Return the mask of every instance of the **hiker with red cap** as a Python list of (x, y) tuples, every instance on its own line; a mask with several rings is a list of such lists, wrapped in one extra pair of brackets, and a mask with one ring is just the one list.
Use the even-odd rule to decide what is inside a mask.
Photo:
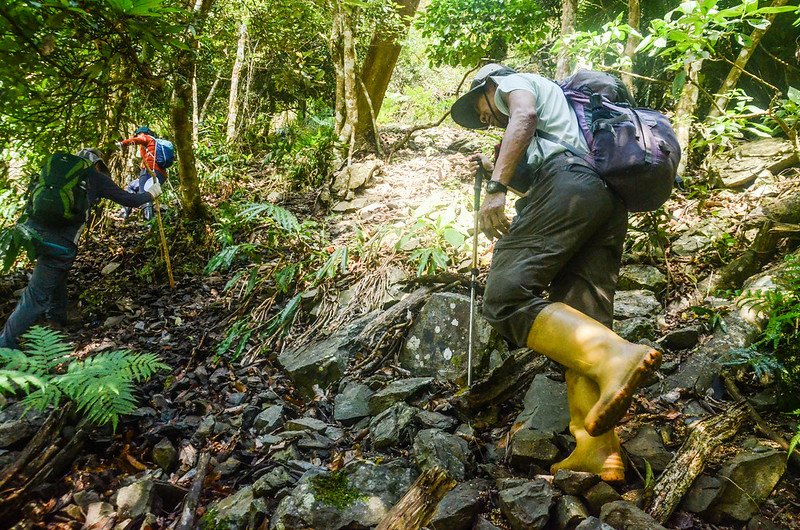
[[(475, 130), (495, 126), (505, 130), (495, 164), (481, 154), (472, 159), (491, 175), (479, 214), (481, 230), (490, 238), (497, 238), (491, 268), (486, 282), (483, 313), (492, 326), (515, 345), (532, 349), (565, 366), (571, 429), (577, 446), (567, 459), (553, 465), (551, 471), (566, 469), (596, 473), (608, 481), (624, 481), (624, 466), (614, 428), (627, 411), (636, 390), (660, 362), (660, 353), (650, 346), (628, 342), (611, 330), (615, 289), (627, 227), (627, 207), (581, 154), (589, 150), (573, 110), (559, 85), (536, 74), (522, 74), (500, 64), (488, 64), (478, 71), (469, 90), (452, 105), (451, 116), (456, 123)], [(507, 189), (521, 166), (532, 177), (517, 206), (517, 215), (511, 224), (505, 214)]]

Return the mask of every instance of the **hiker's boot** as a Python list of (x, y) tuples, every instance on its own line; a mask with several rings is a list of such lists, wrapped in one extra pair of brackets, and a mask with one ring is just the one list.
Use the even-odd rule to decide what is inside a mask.
[(599, 398), (599, 390), (596, 384), (590, 379), (570, 369), (566, 371), (567, 390), (570, 418), (569, 428), (576, 441), (576, 446), (572, 453), (565, 459), (551, 466), (551, 473), (555, 474), (560, 469), (589, 472), (599, 475), (604, 482), (624, 482), (624, 464), (621, 456), (619, 439), (613, 429), (596, 437), (591, 437), (585, 429), (584, 420), (586, 415)]
[(625, 414), (636, 390), (649, 373), (657, 368), (661, 360), (661, 353), (649, 346), (627, 342), (601, 323), (565, 304), (557, 302), (546, 306), (535, 319), (528, 336), (527, 343), (528, 347), (591, 379), (599, 386), (599, 398), (586, 415), (584, 426), (589, 435), (598, 436), (611, 430)]

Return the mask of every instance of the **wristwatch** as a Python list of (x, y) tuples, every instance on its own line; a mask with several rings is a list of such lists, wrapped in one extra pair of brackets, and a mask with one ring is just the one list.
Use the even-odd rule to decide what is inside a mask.
[(508, 189), (507, 186), (498, 181), (494, 180), (489, 180), (486, 185), (486, 189), (487, 193), (491, 194), (496, 193), (506, 193)]

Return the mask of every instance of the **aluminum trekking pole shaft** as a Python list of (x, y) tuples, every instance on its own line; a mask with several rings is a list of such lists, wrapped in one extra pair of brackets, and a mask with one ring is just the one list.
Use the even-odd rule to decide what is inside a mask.
[(474, 187), (474, 224), (473, 241), (471, 270), (470, 291), (468, 346), (467, 381), (468, 387), (471, 387), (472, 379), (472, 362), (475, 319), (474, 317), (478, 270), (478, 252), (479, 214), (482, 183), (484, 170), (479, 160), (475, 176)]

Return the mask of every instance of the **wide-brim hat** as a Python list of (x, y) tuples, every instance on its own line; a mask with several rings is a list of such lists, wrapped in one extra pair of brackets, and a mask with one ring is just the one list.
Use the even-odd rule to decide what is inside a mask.
[(134, 135), (137, 135), (143, 133), (149, 135), (154, 135), (153, 131), (147, 126), (140, 126), (134, 131)]
[(470, 90), (463, 95), (452, 105), (450, 113), (453, 120), (458, 124), (466, 128), (475, 129), (483, 129), (489, 126), (481, 122), (480, 117), (476, 108), (477, 101), (481, 96), (487, 81), (491, 77), (503, 76), (517, 73), (513, 69), (498, 63), (489, 63), (478, 70), (470, 86)]

